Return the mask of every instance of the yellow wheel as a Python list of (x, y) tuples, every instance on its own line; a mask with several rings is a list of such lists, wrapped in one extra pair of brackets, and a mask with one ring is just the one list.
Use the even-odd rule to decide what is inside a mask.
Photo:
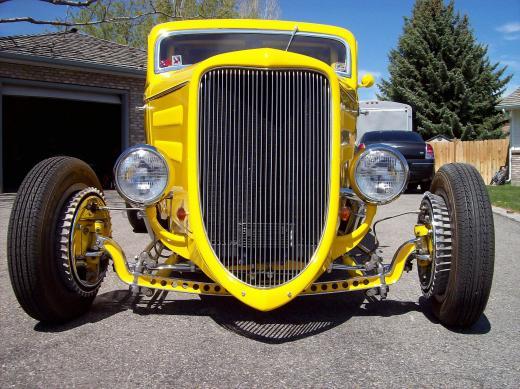
[(111, 236), (110, 216), (108, 211), (101, 208), (106, 205), (102, 194), (97, 188), (89, 187), (74, 195), (67, 203), (63, 212), (58, 230), (60, 235), (60, 250), (61, 274), (67, 286), (72, 290), (84, 296), (95, 295), (107, 271), (109, 259), (105, 254), (101, 253), (96, 245), (96, 235)]

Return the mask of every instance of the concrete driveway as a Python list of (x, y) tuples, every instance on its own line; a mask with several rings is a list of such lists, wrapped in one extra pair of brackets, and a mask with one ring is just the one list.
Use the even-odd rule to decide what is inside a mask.
[[(50, 327), (38, 323), (26, 315), (18, 305), (11, 288), (6, 265), (6, 236), (12, 196), (0, 196), (0, 387), (18, 386), (39, 387), (141, 387), (145, 386), (192, 387), (341, 387), (349, 386), (432, 387), (517, 387), (520, 380), (520, 268), (520, 224), (495, 214), (496, 258), (494, 285), (486, 312), (471, 330), (463, 332), (454, 332), (437, 323), (432, 317), (420, 294), (415, 268), (390, 290), (389, 298), (382, 302), (367, 301), (362, 294), (344, 294), (301, 298), (275, 312), (259, 313), (248, 308), (231, 298), (200, 299), (195, 296), (176, 294), (134, 301), (128, 296), (126, 287), (111, 273), (102, 288), (90, 313), (64, 326)], [(401, 242), (411, 237), (415, 216), (410, 215), (378, 225), (378, 235), (389, 259)], [(122, 212), (113, 212), (114, 235), (130, 257), (138, 253), (147, 241), (147, 236), (133, 234)], [(405, 195), (396, 202), (381, 208), (378, 218), (418, 208), (421, 195)], [(112, 203), (118, 199), (111, 193)]]

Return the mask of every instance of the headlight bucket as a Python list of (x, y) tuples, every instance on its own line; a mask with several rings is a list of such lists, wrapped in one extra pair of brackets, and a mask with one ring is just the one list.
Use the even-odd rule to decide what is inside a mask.
[(375, 145), (369, 147), (361, 153), (354, 159), (350, 174), (352, 187), (355, 193), (364, 201), (371, 204), (383, 205), (395, 200), (406, 188), (408, 182), (409, 170), (408, 164), (405, 158), (397, 149), (384, 145)]
[(114, 169), (115, 186), (118, 192), (121, 196), (132, 204), (146, 205), (150, 205), (160, 200), (168, 186), (170, 173), (168, 163), (161, 153), (155, 147), (148, 145), (136, 145), (125, 150), (120, 156), (116, 162)]

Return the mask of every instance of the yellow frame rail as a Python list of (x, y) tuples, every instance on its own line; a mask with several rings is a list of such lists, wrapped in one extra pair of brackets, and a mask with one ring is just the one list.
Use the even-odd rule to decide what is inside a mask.
[[(230, 295), (228, 291), (218, 284), (151, 275), (139, 274), (134, 274), (129, 270), (125, 254), (121, 248), (113, 239), (106, 237), (98, 236), (98, 243), (101, 249), (104, 251), (112, 258), (117, 276), (126, 284), (153, 289), (187, 293), (215, 295)], [(382, 286), (380, 275), (372, 275), (370, 276), (361, 276), (338, 281), (316, 282), (302, 291), (301, 295), (308, 295), (355, 291), (376, 288)], [(415, 245), (413, 241), (409, 241), (401, 246), (395, 255), (390, 270), (384, 274), (386, 286), (396, 283), (400, 278), (404, 270), (407, 258), (415, 251)]]

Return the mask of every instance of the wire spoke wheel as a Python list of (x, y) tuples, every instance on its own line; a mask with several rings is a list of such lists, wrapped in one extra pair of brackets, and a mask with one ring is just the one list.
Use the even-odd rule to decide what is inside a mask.
[(106, 205), (102, 194), (97, 188), (89, 187), (71, 197), (64, 208), (58, 229), (60, 246), (61, 273), (67, 286), (72, 290), (86, 296), (96, 292), (106, 274), (108, 263), (108, 258), (105, 253), (100, 253), (96, 245), (96, 235), (110, 236), (111, 230), (109, 211), (102, 208)]
[(429, 231), (429, 235), (425, 237), (426, 241), (427, 250), (430, 256), (429, 260), (418, 260), (418, 271), (421, 288), (425, 297), (438, 296), (442, 296), (445, 292), (449, 277), (452, 250), (451, 243), (451, 222), (449, 212), (444, 200), (441, 196), (426, 192), (420, 206), (420, 212), (418, 218), (418, 223), (425, 225)]

